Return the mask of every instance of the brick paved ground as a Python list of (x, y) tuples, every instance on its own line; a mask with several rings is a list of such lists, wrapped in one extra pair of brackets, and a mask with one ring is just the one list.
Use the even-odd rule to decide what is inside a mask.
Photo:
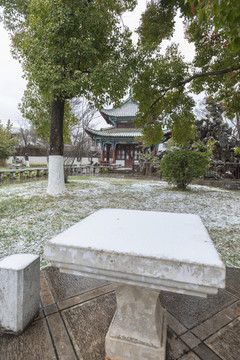
[[(110, 283), (102, 281), (64, 274), (60, 274), (57, 269), (49, 267), (41, 271), (41, 307), (40, 314), (26, 330), (20, 335), (3, 334), (0, 338), (0, 360), (48, 360), (52, 359), (67, 360), (104, 360), (104, 339), (116, 307), (116, 302), (114, 292)], [(167, 360), (240, 360), (240, 269), (232, 268), (227, 268), (227, 284), (225, 290), (220, 290), (218, 294), (205, 299), (184, 295), (173, 294), (166, 292), (161, 292), (161, 301), (168, 311), (168, 329)]]

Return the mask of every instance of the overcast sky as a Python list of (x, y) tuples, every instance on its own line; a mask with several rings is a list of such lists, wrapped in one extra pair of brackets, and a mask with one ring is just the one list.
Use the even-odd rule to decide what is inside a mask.
[[(18, 126), (18, 122), (21, 121), (21, 115), (18, 109), (18, 104), (21, 100), (26, 86), (26, 82), (22, 77), (22, 73), (21, 66), (18, 61), (13, 59), (10, 50), (10, 41), (7, 32), (3, 27), (2, 23), (0, 23), (0, 76), (0, 121), (5, 124), (9, 118), (14, 126)], [(178, 19), (176, 25), (176, 30), (174, 36), (174, 41), (180, 44), (180, 48), (187, 61), (191, 61), (194, 55), (194, 49), (193, 45), (188, 44), (183, 35), (183, 27), (180, 19)], [(123, 19), (125, 25), (129, 26), (132, 31), (138, 27), (140, 16), (145, 9), (147, 0), (139, 0), (138, 5), (134, 11), (134, 12), (124, 14)], [(135, 33), (133, 36), (134, 42), (138, 38)]]

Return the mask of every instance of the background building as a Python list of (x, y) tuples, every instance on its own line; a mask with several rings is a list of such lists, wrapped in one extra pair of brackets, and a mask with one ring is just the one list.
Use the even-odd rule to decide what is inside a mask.
[(100, 144), (101, 151), (100, 164), (120, 164), (122, 167), (131, 168), (134, 160), (138, 160), (139, 146), (139, 140), (142, 134), (140, 129), (136, 129), (134, 125), (134, 120), (138, 111), (138, 104), (132, 101), (131, 94), (126, 101), (118, 108), (108, 109), (104, 109), (100, 111), (101, 114), (106, 121), (111, 126), (97, 130), (85, 127), (85, 130), (96, 143)]

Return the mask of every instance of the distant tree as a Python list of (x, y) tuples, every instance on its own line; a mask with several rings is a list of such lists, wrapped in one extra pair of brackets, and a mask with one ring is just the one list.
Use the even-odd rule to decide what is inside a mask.
[[(30, 139), (33, 140), (34, 134), (36, 138), (35, 141), (40, 146), (46, 148), (47, 146), (49, 153), (50, 135), (51, 105), (49, 101), (42, 96), (35, 86), (28, 84), (27, 90), (25, 90), (21, 103), (19, 105), (19, 109), (22, 114), (23, 120), (19, 123), (20, 127), (20, 139), (26, 148)], [(81, 98), (75, 98), (70, 101), (65, 102), (63, 135), (64, 143), (70, 145), (64, 153), (65, 162), (73, 162), (75, 158), (81, 157), (83, 153), (87, 153), (91, 154), (88, 144), (89, 137), (84, 130), (84, 126), (89, 126), (93, 120), (97, 110), (83, 97)]]
[(29, 123), (26, 119), (22, 119), (18, 121), (19, 129), (19, 133), (17, 134), (18, 142), (18, 146), (25, 148), (27, 148), (30, 143), (36, 143), (37, 138), (36, 133), (33, 128), (32, 129)]
[(18, 140), (17, 145), (19, 149), (19, 151), (25, 154), (26, 152), (28, 155), (29, 148), (33, 146), (38, 148), (44, 150), (44, 154), (49, 152), (49, 143), (43, 136), (43, 138), (39, 136), (38, 135), (36, 131), (30, 121), (29, 122), (26, 118), (22, 118), (22, 119), (18, 121), (19, 129), (19, 133), (17, 133), (17, 138)]
[(129, 84), (129, 79), (132, 75), (134, 63), (132, 44), (129, 29), (121, 27), (120, 14), (126, 10), (132, 9), (136, 4), (136, 0), (96, 0), (92, 1), (84, 0), (61, 1), (57, 0), (0, 0), (0, 4), (4, 7), (4, 16), (5, 25), (11, 33), (14, 56), (21, 60), (25, 74), (29, 81), (37, 85), (44, 97), (50, 101), (51, 107), (49, 179), (47, 192), (52, 195), (57, 195), (65, 192), (63, 173), (63, 131), (65, 102), (77, 96), (85, 96), (99, 106), (111, 101), (119, 101), (123, 96)]
[[(51, 116), (51, 102), (39, 89), (36, 84), (29, 82), (27, 88), (24, 92), (24, 96), (18, 106), (23, 118), (27, 120), (31, 125), (31, 126), (36, 132), (37, 136), (50, 145), (50, 138)], [(72, 126), (76, 125), (79, 121), (78, 119), (72, 111), (72, 107), (69, 101), (65, 101), (64, 108), (63, 138), (64, 143), (70, 142), (71, 136), (71, 130)]]
[[(78, 123), (71, 126), (70, 129), (71, 142), (68, 142), (72, 145), (68, 149), (64, 151), (65, 162), (72, 163), (76, 157), (80, 161), (82, 157), (87, 155), (90, 159), (94, 155), (89, 142), (90, 138), (85, 131), (84, 128), (87, 127), (91, 124), (92, 129), (96, 125), (96, 121), (94, 121), (96, 116), (97, 111), (94, 107), (90, 106), (88, 101), (83, 97), (81, 98), (75, 98), (71, 100), (70, 104), (72, 113), (75, 115), (78, 120)], [(97, 155), (96, 149), (94, 154)]]
[(10, 120), (9, 119), (5, 128), (0, 121), (0, 162), (2, 165), (4, 164), (6, 159), (7, 159), (13, 154), (14, 150), (14, 146), (16, 145), (17, 139), (14, 137), (12, 137), (11, 132), (12, 125), (10, 122)]
[(40, 93), (38, 88), (29, 82), (20, 103), (19, 102), (18, 107), (22, 115), (22, 118), (27, 120), (28, 124), (33, 127), (39, 137), (48, 143), (49, 143), (50, 139), (50, 130), (51, 108), (51, 102)]

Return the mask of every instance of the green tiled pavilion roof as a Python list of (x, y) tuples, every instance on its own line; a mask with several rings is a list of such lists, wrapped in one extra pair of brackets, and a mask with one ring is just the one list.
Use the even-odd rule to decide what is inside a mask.
[(138, 103), (134, 103), (132, 100), (131, 96), (129, 96), (127, 100), (118, 108), (108, 109), (104, 109), (100, 112), (108, 116), (119, 117), (135, 117), (137, 112), (138, 112)]
[(137, 137), (142, 136), (141, 130), (140, 129), (130, 128), (114, 128), (116, 127), (103, 128), (99, 130), (92, 129), (87, 127), (85, 127), (85, 130), (93, 135), (99, 136), (110, 137)]

